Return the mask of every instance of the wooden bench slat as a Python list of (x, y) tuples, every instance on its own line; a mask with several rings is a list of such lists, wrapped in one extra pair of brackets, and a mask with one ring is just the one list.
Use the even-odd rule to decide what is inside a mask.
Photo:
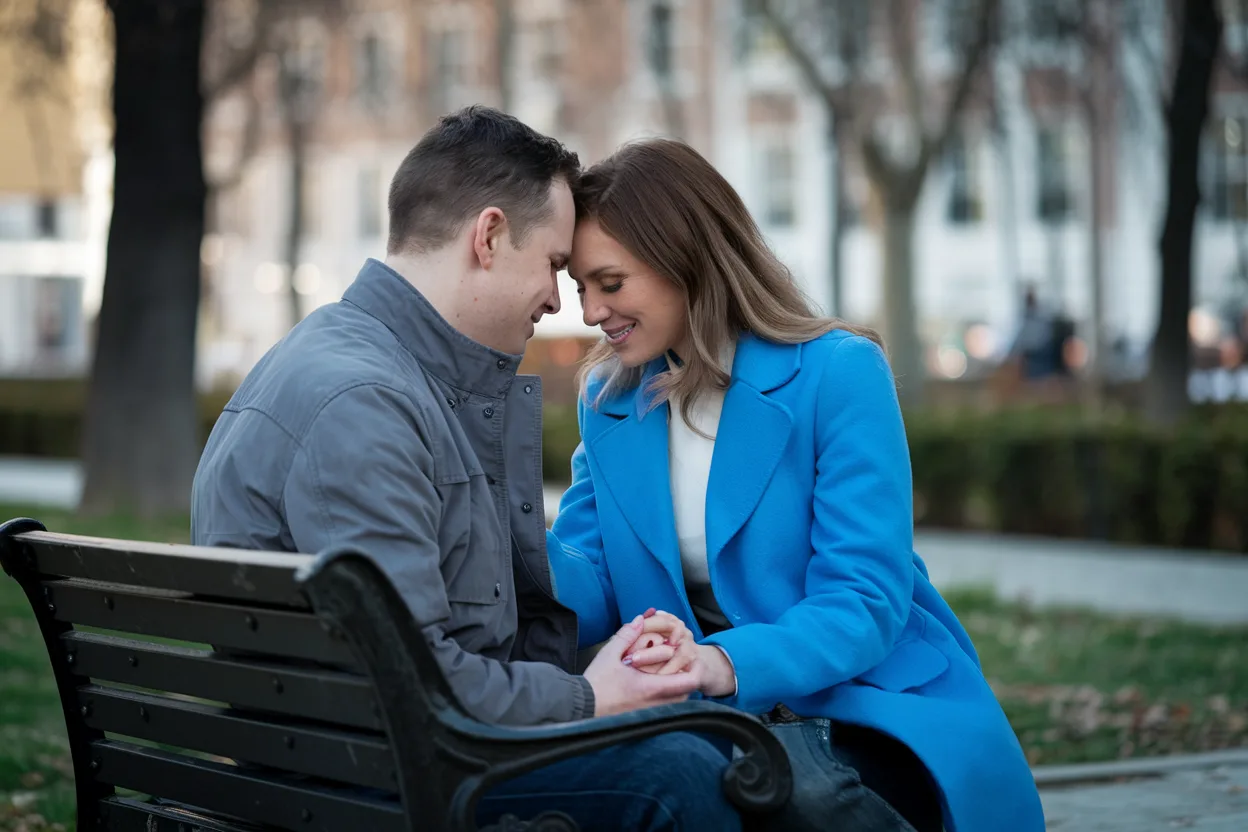
[(265, 832), (264, 828), (248, 823), (208, 817), (200, 813), (182, 811), (176, 806), (152, 804), (130, 798), (114, 797), (100, 801), (100, 822), (97, 828), (106, 832), (186, 832), (190, 830), (197, 832)]
[(53, 616), (60, 621), (118, 631), (204, 643), (251, 652), (298, 658), (329, 664), (352, 665), (356, 659), (344, 639), (332, 637), (312, 614), (200, 601), (174, 595), (71, 579), (45, 581), (47, 601), (54, 606)]
[(299, 569), (313, 562), (312, 556), (117, 540), (42, 532), (30, 532), (17, 537), (33, 559), (33, 568), (41, 574), (174, 590), (198, 595), (305, 609), (310, 608), (307, 599), (298, 588), (295, 576)]
[(78, 689), (78, 702), (90, 727), (109, 733), (137, 738), (360, 786), (386, 790), (397, 789), (393, 757), (386, 742), (376, 737), (292, 723), (277, 723), (218, 706), (88, 684)]
[(408, 832), (403, 811), (399, 803), (321, 786), (301, 785), (297, 780), (275, 777), (225, 764), (201, 760), (112, 740), (91, 742), (90, 748), (96, 779), (113, 786), (186, 803), (209, 811), (289, 829), (307, 830), (311, 832), (345, 832), (349, 830), (368, 830), (372, 832)]
[(99, 634), (71, 632), (60, 637), (75, 673), (89, 678), (202, 698), (249, 708), (375, 731), (385, 730), (375, 706), (376, 699), (367, 678), (339, 671), (293, 666), (228, 657), (207, 650), (169, 646)]

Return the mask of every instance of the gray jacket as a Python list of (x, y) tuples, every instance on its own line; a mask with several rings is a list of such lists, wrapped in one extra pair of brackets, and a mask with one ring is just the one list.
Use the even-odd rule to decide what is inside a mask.
[(213, 429), (197, 470), (192, 494), (192, 539), (198, 545), (317, 553), (332, 545), (350, 544), (384, 568), (424, 629), (440, 664), (466, 709), (482, 720), (519, 725), (592, 717), (595, 699), (587, 679), (567, 672), (576, 666), (576, 616), (555, 600), (546, 548), (541, 472), (541, 390), (538, 378), (516, 375), (520, 358), (486, 348), (453, 329), (406, 280), (378, 261), (369, 259), (340, 302), (317, 309), (268, 352), (243, 381)]

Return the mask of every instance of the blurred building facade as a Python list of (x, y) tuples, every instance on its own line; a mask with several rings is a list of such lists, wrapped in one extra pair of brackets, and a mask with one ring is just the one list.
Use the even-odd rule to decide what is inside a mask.
[[(591, 163), (632, 137), (666, 134), (683, 137), (708, 156), (742, 194), (772, 243), (816, 303), (844, 317), (871, 325), (880, 323), (881, 232), (878, 205), (852, 152), (847, 149), (840, 309), (831, 309), (832, 153), (827, 112), (749, 0), (361, 0), (336, 16), (318, 0), (300, 18), (282, 21), (283, 52), (263, 55), (249, 81), (211, 99), (205, 127), (206, 166), (212, 194), (203, 253), (205, 284), (200, 357), (200, 384), (231, 383), (290, 327), (291, 140), (281, 81), (294, 68), (307, 124), (300, 205), (302, 235), (292, 281), (303, 313), (339, 297), (366, 257), (384, 254), (388, 179), (418, 136), (443, 113), (474, 102), (505, 106), (538, 129), (560, 137)], [(1174, 67), (1164, 3), (1117, 3), (1132, 19), (1108, 45), (1114, 77), (1097, 106), (1109, 150), (1095, 168), (1107, 194), (1100, 217), (1091, 217), (1087, 105), (1078, 92), (1086, 61), (1062, 41), (1060, 26), (1043, 12), (1062, 3), (1004, 0), (1013, 41), (997, 53), (946, 154), (931, 166), (916, 215), (915, 288), (923, 339), (952, 358), (933, 363), (936, 373), (954, 377), (998, 359), (1018, 330), (1024, 290), (1032, 286), (1046, 309), (1067, 314), (1088, 334), (1092, 234), (1101, 234), (1105, 324), (1125, 366), (1142, 355), (1155, 321), (1159, 272), (1157, 244), (1166, 197), (1166, 137), (1157, 100)], [(106, 123), (94, 115), (85, 128), (62, 106), (54, 135), (79, 137), (51, 175), (27, 119), (0, 121), (0, 372), (41, 372), (50, 349), (64, 368), (85, 367), (88, 323), (98, 305), (111, 184)], [(1204, 365), (1237, 364), (1248, 261), (1248, 89), (1235, 68), (1245, 62), (1246, 28), (1228, 2), (1226, 50), (1213, 95), (1195, 259), (1193, 337)], [(959, 22), (957, 0), (914, 0), (926, 66), (938, 83), (955, 63), (948, 41)], [(541, 325), (532, 351), (563, 367), (578, 354), (564, 340), (594, 337), (581, 323), (571, 283), (565, 279), (564, 309)], [(890, 72), (883, 5), (861, 0), (858, 35), (881, 72)], [(205, 55), (211, 65), (214, 43), (247, 41), (246, 16), (216, 22)]]
[(100, 93), (103, 3), (81, 0), (68, 4), (68, 19), (40, 20), (38, 0), (11, 0), (0, 12), (0, 95), (0, 197), (0, 375), (73, 375), (85, 372), (89, 355), (89, 320), (98, 303), (110, 199), (108, 189), (108, 135)]

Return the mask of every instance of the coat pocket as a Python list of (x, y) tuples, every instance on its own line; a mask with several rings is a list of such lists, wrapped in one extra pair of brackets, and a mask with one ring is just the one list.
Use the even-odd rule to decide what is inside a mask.
[(897, 643), (892, 651), (880, 664), (858, 677), (857, 682), (892, 692), (905, 692), (921, 687), (942, 675), (949, 668), (949, 659), (945, 654), (923, 639), (911, 638)]

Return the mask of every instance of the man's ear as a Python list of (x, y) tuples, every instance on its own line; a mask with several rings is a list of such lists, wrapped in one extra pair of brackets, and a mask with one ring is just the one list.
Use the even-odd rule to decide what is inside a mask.
[(508, 221), (502, 210), (496, 207), (488, 207), (480, 213), (475, 221), (473, 239), (473, 250), (482, 268), (489, 269), (508, 233)]

